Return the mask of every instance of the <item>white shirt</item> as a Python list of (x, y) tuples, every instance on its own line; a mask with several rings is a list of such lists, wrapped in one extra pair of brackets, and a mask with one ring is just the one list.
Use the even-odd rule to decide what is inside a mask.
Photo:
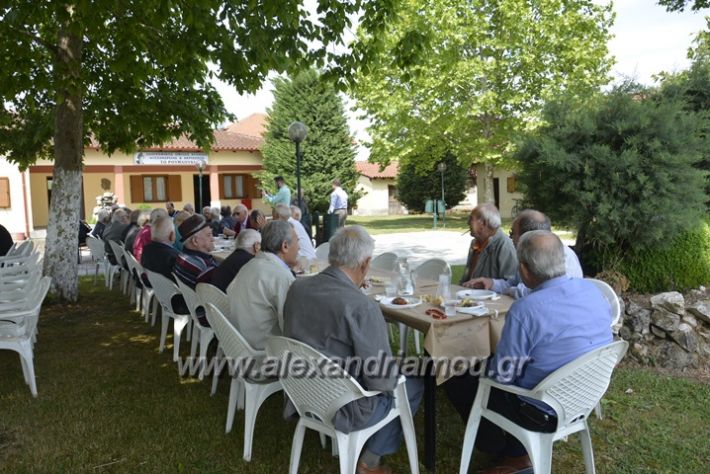
[(310, 261), (316, 259), (315, 249), (310, 238), (309, 238), (303, 225), (298, 221), (291, 217), (289, 217), (288, 222), (292, 225), (295, 230), (298, 237), (299, 245), (299, 256), (307, 257)]
[(341, 209), (347, 209), (348, 205), (348, 196), (346, 192), (342, 188), (338, 186), (333, 191), (331, 194), (330, 203), (328, 213), (332, 213), (336, 210)]

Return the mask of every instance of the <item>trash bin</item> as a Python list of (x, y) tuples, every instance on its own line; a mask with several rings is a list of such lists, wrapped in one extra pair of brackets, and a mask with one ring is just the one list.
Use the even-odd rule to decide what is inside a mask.
[(434, 201), (430, 199), (425, 201), (425, 210), (424, 208), (425, 213), (433, 213), (434, 211)]
[(323, 217), (323, 235), (322, 242), (328, 242), (338, 229), (339, 220), (339, 216), (336, 214), (325, 214)]
[(441, 216), (445, 214), (446, 208), (444, 201), (439, 199), (439, 200), (436, 201), (437, 211), (440, 217)]

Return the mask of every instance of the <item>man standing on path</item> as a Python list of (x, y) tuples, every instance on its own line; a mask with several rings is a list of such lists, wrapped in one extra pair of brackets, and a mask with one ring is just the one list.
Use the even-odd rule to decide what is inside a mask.
[(344, 226), (347, 217), (348, 199), (348, 194), (343, 190), (339, 179), (335, 179), (332, 181), (333, 191), (330, 197), (330, 205), (328, 211), (329, 214), (334, 213), (338, 215), (338, 226), (340, 227)]

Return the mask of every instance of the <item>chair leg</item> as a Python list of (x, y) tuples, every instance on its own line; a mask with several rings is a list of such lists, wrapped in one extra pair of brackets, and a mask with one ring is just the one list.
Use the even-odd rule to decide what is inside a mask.
[(231, 381), (229, 397), (227, 418), (226, 422), (225, 433), (230, 433), (233, 426), (233, 422), (236, 410), (238, 394), (241, 388), (241, 384), (239, 383), (239, 379), (235, 377)]
[(26, 373), (26, 379), (33, 397), (37, 397), (38, 393), (37, 391), (36, 382), (33, 363), (33, 356), (30, 342), (26, 340), (26, 345), (24, 342), (20, 350), (20, 356), (22, 361), (23, 367), (23, 373)]
[(260, 407), (267, 398), (274, 393), (282, 389), (279, 382), (267, 384), (253, 384), (243, 381), (245, 397), (245, 405), (244, 409), (245, 413), (244, 444), (243, 460), (250, 461), (251, 457), (253, 436), (256, 418)]
[(407, 351), (408, 327), (402, 323), (398, 323), (400, 344), (399, 351), (406, 357)]
[(585, 428), (585, 429), (579, 432), (582, 446), (582, 449), (585, 465), (586, 474), (595, 474), (595, 467), (593, 451), (592, 442), (588, 427)]
[(160, 341), (159, 352), (162, 353), (164, 349), (169, 321), (169, 316), (163, 308), (162, 312), (161, 323), (161, 336)]
[(421, 341), (421, 332), (416, 330), (413, 330), (413, 334), (415, 345), (416, 354), (419, 355), (422, 353), (421, 348), (420, 339)]
[(216, 392), (219, 379), (221, 373), (223, 360), (224, 356), (222, 349), (218, 345), (215, 356), (216, 360), (213, 369), (213, 377), (211, 391), (211, 396), (214, 396)]
[(174, 319), (174, 340), (173, 361), (177, 362), (179, 355), (179, 351), (181, 335), (183, 331), (190, 321), (188, 317), (179, 317)]
[(477, 392), (474, 399), (474, 403), (466, 425), (460, 463), (459, 474), (467, 474), (471, 458), (478, 429), (481, 421), (482, 407), (487, 405), (490, 392), (490, 386), (479, 385)]
[(401, 423), (409, 460), (411, 474), (419, 474), (419, 469), (415, 429), (412, 415), (405, 384), (399, 384), (396, 389), (397, 398), (397, 402), (400, 414), (399, 418)]
[(190, 346), (190, 358), (193, 362), (191, 371), (190, 376), (194, 376), (196, 371), (195, 365), (194, 363), (194, 359), (197, 353), (197, 347), (199, 340), (197, 337), (193, 337)]
[(598, 404), (595, 406), (594, 410), (596, 417), (600, 420), (604, 419), (603, 418), (601, 403), (601, 399)]
[(533, 471), (537, 474), (551, 474), (553, 436), (551, 434), (535, 433), (533, 434), (536, 435), (526, 439), (519, 439), (524, 445), (530, 457), (533, 467)]
[(204, 330), (200, 331), (199, 340), (199, 355), (200, 371), (198, 376), (199, 380), (203, 380), (207, 372), (207, 351), (214, 334), (209, 328)]
[(289, 474), (297, 474), (300, 458), (305, 432), (306, 427), (299, 421), (295, 430), (292, 445), (291, 453)]

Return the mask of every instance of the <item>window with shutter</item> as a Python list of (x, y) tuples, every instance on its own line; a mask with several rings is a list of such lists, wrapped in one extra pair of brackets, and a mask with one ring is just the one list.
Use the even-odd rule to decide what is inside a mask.
[(245, 190), (246, 189), (245, 182), (248, 175), (234, 174), (224, 174), (222, 177), (222, 184), (221, 197), (226, 199), (237, 198), (243, 198), (247, 197)]
[(0, 208), (10, 208), (11, 206), (10, 190), (9, 177), (0, 177)]

